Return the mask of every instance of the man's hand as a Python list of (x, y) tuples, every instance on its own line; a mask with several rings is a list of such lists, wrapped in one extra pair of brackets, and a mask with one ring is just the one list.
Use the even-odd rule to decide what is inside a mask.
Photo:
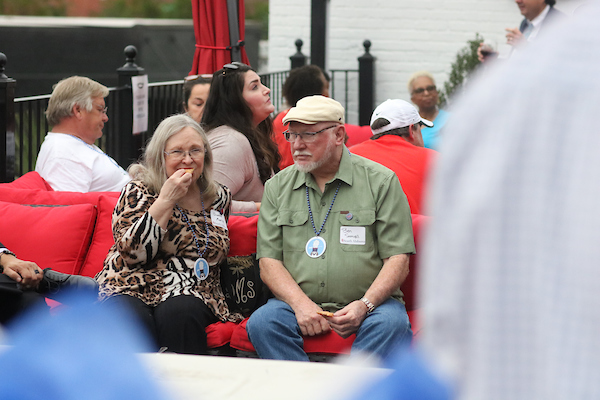
[(21, 260), (9, 254), (4, 253), (1, 257), (1, 260), (3, 268), (3, 273), (16, 282), (21, 284), (24, 289), (31, 289), (36, 288), (43, 277), (43, 272), (36, 263)]
[(312, 302), (307, 302), (299, 306), (293, 308), (298, 324), (301, 330), (302, 335), (309, 336), (313, 336), (323, 334), (329, 332), (331, 328), (327, 320), (316, 312), (322, 310), (319, 306)]
[(343, 338), (347, 338), (348, 337), (357, 331), (367, 315), (367, 307), (362, 301), (358, 300), (352, 302), (342, 309), (336, 312), (333, 317), (320, 317), (329, 321), (329, 324), (334, 331)]
[(505, 28), (506, 32), (507, 44), (514, 46), (518, 45), (522, 40), (524, 40), (523, 34), (520, 32), (518, 28)]
[(499, 53), (495, 51), (490, 45), (483, 42), (481, 42), (477, 50), (477, 54), (479, 62), (483, 62), (491, 58), (497, 58)]

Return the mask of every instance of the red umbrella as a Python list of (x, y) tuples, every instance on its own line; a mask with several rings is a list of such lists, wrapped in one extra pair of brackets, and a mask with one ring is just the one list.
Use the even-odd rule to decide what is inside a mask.
[(225, 64), (234, 61), (239, 61), (249, 64), (243, 42), (245, 34), (245, 13), (243, 0), (191, 0), (192, 4), (196, 46), (192, 69), (189, 75), (211, 73), (221, 68)]

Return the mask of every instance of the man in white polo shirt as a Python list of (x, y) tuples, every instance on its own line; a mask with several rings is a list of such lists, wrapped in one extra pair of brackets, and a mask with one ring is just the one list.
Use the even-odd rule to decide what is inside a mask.
[(103, 135), (102, 130), (108, 119), (104, 98), (110, 93), (106, 87), (86, 77), (73, 76), (62, 80), (55, 86), (46, 113), (47, 119), (52, 128), (45, 138), (38, 155), (35, 169), (49, 184), (54, 190), (82, 192), (103, 191), (120, 191), (130, 179), (129, 175), (109, 156), (93, 143)]

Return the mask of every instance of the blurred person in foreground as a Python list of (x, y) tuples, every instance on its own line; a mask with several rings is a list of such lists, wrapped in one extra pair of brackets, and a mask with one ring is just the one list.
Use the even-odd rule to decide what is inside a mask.
[(377, 107), (374, 111), (371, 118), (371, 127), (373, 135), (370, 139), (349, 148), (352, 153), (365, 157), (381, 164), (393, 170), (398, 178), (403, 190), (407, 197), (412, 214), (424, 214), (424, 187), (428, 179), (431, 166), (437, 156), (437, 152), (423, 147), (423, 140), (421, 134), (422, 126), (433, 127), (433, 123), (421, 117), (414, 106), (401, 99), (388, 99)]
[(184, 78), (183, 91), (183, 107), (185, 112), (198, 123), (201, 123), (202, 116), (204, 111), (204, 107), (207, 101), (210, 89), (210, 86), (212, 78), (212, 74), (204, 74), (200, 75), (191, 75)]
[[(506, 28), (506, 34), (507, 44), (513, 47), (522, 46), (526, 43), (535, 41), (539, 34), (546, 32), (547, 27), (551, 26), (553, 22), (558, 21), (564, 18), (565, 14), (554, 8), (556, 0), (514, 0), (524, 18), (518, 28)], [(498, 52), (488, 44), (482, 42), (477, 51), (479, 61), (483, 62), (489, 59), (493, 59), (498, 57)]]
[(600, 48), (600, 9), (596, 5), (563, 26), (556, 25), (523, 52), (514, 55), (509, 63), (494, 66), (474, 80), (468, 92), (458, 100), (453, 119), (447, 126), (444, 150), (439, 159), (431, 195), (433, 216), (426, 239), (421, 275), (421, 301), (424, 329), (420, 339), (424, 349), (455, 385), (458, 399), (476, 400), (583, 400), (600, 398), (600, 207), (600, 136), (593, 127), (597, 125), (595, 110), (600, 110), (598, 67), (600, 55), (591, 49)]
[(231, 199), (230, 190), (212, 179), (212, 153), (205, 134), (201, 127), (186, 114), (170, 116), (160, 123), (146, 148), (142, 162), (131, 166), (129, 170), (134, 179), (123, 190), (113, 213), (113, 234), (115, 241), (104, 263), (104, 269), (97, 274), (96, 278), (100, 285), (100, 299), (130, 306), (141, 319), (158, 346), (177, 353), (203, 354), (207, 352), (206, 326), (218, 321), (240, 321), (243, 316), (229, 311), (220, 283), (219, 263), (225, 259), (229, 249), (229, 241), (227, 224)]
[(105, 98), (110, 93), (107, 87), (86, 77), (74, 76), (62, 80), (55, 85), (46, 110), (47, 120), (52, 129), (44, 139), (37, 158), (35, 169), (40, 175), (54, 190), (61, 191), (87, 192), (106, 191), (120, 191), (131, 178), (113, 159), (94, 144), (103, 134), (104, 125), (108, 120)]
[(434, 122), (432, 127), (422, 127), (421, 134), (423, 139), (424, 147), (432, 149), (438, 149), (442, 129), (448, 120), (450, 113), (444, 110), (439, 108), (439, 95), (433, 75), (426, 71), (417, 71), (409, 78), (408, 85), (408, 90), (411, 95), (411, 100), (417, 107), (420, 115), (423, 119)]
[[(304, 352), (302, 335), (314, 336), (333, 331), (345, 338), (357, 334), (351, 352), (364, 352), (372, 356), (385, 357), (392, 346), (400, 342), (405, 345), (411, 341), (412, 334), (400, 287), (408, 273), (409, 255), (415, 252), (410, 212), (407, 200), (393, 171), (368, 159), (351, 154), (345, 145), (344, 108), (335, 100), (318, 95), (303, 98), (291, 109), (282, 122), (289, 125), (285, 135), (291, 144), (295, 165), (280, 172), (267, 182), (259, 216), (257, 251), (262, 279), (275, 296), (252, 314), (247, 324), (248, 335), (260, 358), (308, 361), (308, 355)], [(321, 314), (324, 310), (332, 312), (329, 316)]]

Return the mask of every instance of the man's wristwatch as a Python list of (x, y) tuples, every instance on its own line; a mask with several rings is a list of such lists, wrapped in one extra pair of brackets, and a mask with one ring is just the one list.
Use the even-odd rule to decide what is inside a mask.
[(365, 297), (359, 299), (364, 303), (368, 310), (367, 313), (367, 315), (371, 313), (375, 310), (375, 306)]

